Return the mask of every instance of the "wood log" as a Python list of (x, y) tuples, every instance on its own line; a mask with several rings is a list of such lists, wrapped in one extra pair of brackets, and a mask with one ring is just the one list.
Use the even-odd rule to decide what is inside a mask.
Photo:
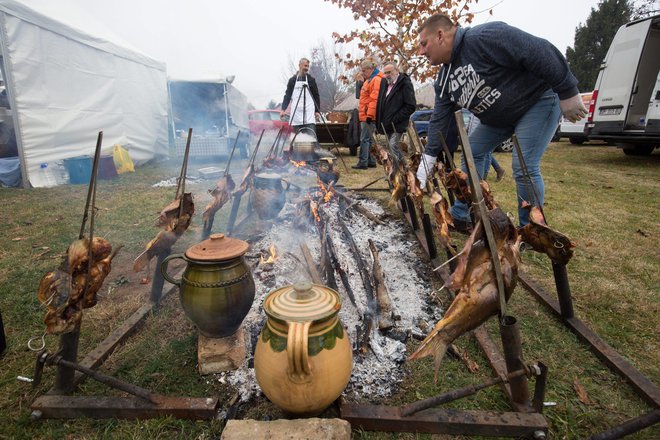
[[(343, 285), (352, 304), (357, 310), (357, 306), (354, 293), (351, 287), (346, 273), (341, 266), (339, 262), (335, 248), (331, 237), (328, 231), (325, 235), (327, 238), (327, 248), (329, 253), (331, 264), (334, 269), (339, 275)], [(327, 220), (327, 217), (324, 213), (324, 215)]]
[(337, 290), (338, 287), (336, 279), (334, 275), (334, 270), (332, 266), (329, 254), (327, 240), (327, 224), (324, 223), (323, 227), (321, 229), (321, 261), (320, 263), (322, 271), (325, 273), (326, 285), (335, 290)]
[(323, 284), (315, 263), (310, 251), (308, 247), (304, 242), (300, 246), (306, 265), (308, 271), (314, 284)]
[(382, 225), (384, 223), (380, 219), (363, 206), (357, 201), (353, 199), (338, 191), (335, 191), (335, 195), (336, 194), (347, 202), (349, 207), (355, 209), (359, 213), (363, 215), (378, 225)]
[(363, 283), (368, 301), (368, 306), (370, 310), (376, 310), (375, 297), (373, 287), (372, 277), (368, 270), (355, 241), (350, 231), (338, 212), (337, 215), (337, 219), (356, 261), (357, 267)]
[(389, 296), (386, 285), (385, 286), (384, 276), (380, 262), (379, 255), (375, 245), (373, 241), (370, 238), (368, 241), (373, 260), (373, 272), (374, 285), (378, 309), (378, 326), (380, 330), (387, 330), (393, 327), (394, 324), (392, 318), (393, 315), (391, 302)]

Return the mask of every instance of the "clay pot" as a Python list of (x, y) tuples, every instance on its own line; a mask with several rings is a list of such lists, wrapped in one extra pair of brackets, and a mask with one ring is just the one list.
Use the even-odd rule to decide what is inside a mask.
[[(210, 238), (190, 247), (184, 254), (171, 255), (164, 260), (161, 266), (161, 272), (166, 280), (178, 286), (181, 304), (187, 317), (192, 320), (204, 336), (216, 338), (229, 336), (236, 332), (250, 309), (254, 299), (255, 287), (251, 272), (243, 257), (249, 246), (246, 242), (224, 236), (224, 234), (212, 234)], [(180, 280), (174, 279), (166, 272), (169, 262), (175, 259), (182, 259), (188, 263)]]
[(333, 290), (323, 286), (309, 283), (302, 283), (288, 286), (272, 291), (265, 300), (263, 307), (268, 319), (261, 332), (255, 349), (254, 364), (256, 378), (265, 395), (275, 404), (287, 412), (298, 415), (317, 415), (338, 398), (348, 383), (352, 368), (352, 352), (348, 335), (337, 316), (341, 305), (339, 294)]
[(284, 206), (286, 199), (286, 195), (285, 191), (289, 189), (289, 184), (287, 181), (285, 189), (282, 184), (282, 179), (280, 175), (275, 173), (262, 173), (254, 175), (254, 188), (251, 194), (252, 204), (260, 219), (265, 220), (271, 219), (276, 217)]

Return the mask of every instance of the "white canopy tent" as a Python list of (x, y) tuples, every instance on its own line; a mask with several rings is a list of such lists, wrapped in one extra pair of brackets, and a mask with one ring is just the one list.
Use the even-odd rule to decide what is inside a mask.
[(24, 187), (38, 187), (52, 185), (43, 173), (43, 165), (69, 158), (93, 154), (98, 131), (103, 131), (103, 154), (110, 153), (112, 145), (119, 144), (128, 147), (132, 159), (139, 163), (168, 154), (167, 118), (168, 114), (167, 78), (165, 64), (106, 40), (94, 37), (43, 15), (13, 0), (0, 0), (0, 43), (3, 71), (15, 131)]

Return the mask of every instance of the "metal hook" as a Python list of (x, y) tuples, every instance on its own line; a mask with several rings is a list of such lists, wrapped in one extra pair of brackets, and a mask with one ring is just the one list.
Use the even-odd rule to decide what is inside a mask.
[[(41, 337), (37, 336), (30, 338), (27, 344), (29, 349), (32, 351), (40, 351), (45, 348), (45, 337), (46, 333), (44, 333), (40, 336)], [(37, 348), (32, 346), (33, 342), (33, 341), (41, 339), (41, 346)]]

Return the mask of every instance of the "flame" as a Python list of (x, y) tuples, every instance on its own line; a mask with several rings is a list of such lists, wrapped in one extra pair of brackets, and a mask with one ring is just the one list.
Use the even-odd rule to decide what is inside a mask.
[(310, 200), (310, 207), (311, 211), (315, 218), (316, 223), (320, 223), (321, 219), (318, 212), (318, 204), (314, 200)]
[(260, 256), (260, 265), (265, 264), (273, 264), (278, 258), (277, 250), (274, 244), (272, 244), (269, 248), (269, 255), (267, 259), (264, 259), (263, 255)]
[(321, 191), (321, 193), (323, 196), (323, 201), (324, 203), (328, 203), (332, 198), (333, 197), (334, 189), (331, 184), (325, 185), (321, 180), (317, 180), (319, 186)]
[(290, 160), (290, 161), (294, 166), (294, 167), (298, 168), (306, 166), (306, 162), (304, 161), (298, 161)]

